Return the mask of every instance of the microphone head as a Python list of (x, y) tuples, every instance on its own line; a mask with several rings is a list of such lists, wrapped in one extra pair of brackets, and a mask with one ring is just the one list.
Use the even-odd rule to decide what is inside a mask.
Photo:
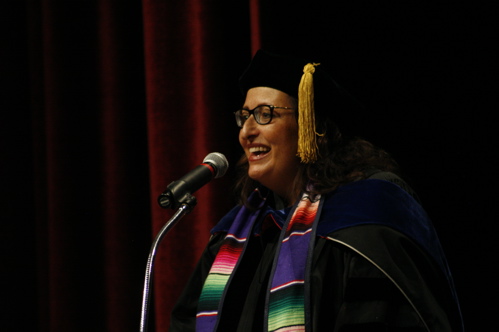
[(228, 160), (226, 158), (222, 153), (217, 152), (213, 152), (209, 154), (204, 158), (203, 163), (208, 163), (212, 165), (215, 169), (215, 174), (214, 178), (218, 178), (223, 176), (226, 172), (229, 166)]

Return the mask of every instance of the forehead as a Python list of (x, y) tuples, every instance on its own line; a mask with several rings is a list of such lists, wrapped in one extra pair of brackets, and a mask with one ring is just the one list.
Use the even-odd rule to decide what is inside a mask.
[(256, 87), (248, 90), (246, 95), (245, 106), (251, 107), (255, 107), (262, 104), (267, 104), (277, 106), (289, 107), (293, 107), (296, 103), (296, 99), (285, 93), (279, 90), (273, 88), (267, 87)]

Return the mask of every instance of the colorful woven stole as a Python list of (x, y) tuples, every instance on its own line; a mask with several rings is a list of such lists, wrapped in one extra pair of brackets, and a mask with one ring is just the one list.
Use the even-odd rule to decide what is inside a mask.
[(254, 224), (258, 218), (264, 204), (265, 200), (260, 197), (260, 194), (257, 189), (250, 197), (249, 201), (257, 205), (260, 209), (256, 211), (252, 211), (244, 207), (241, 208), (230, 228), (213, 263), (202, 290), (198, 304), (198, 312), (196, 318), (196, 331), (209, 332), (215, 331), (219, 314), (223, 304), (223, 295), (230, 278), (242, 254)]
[[(265, 314), (268, 315), (266, 330), (271, 331), (305, 331), (308, 314), (306, 283), (310, 266), (315, 236), (314, 220), (318, 217), (317, 213), (320, 203), (320, 196), (311, 202), (308, 196), (304, 195), (281, 232), (279, 248), (277, 249), (272, 270), (270, 288), (267, 297), (266, 310)], [(251, 203), (259, 202), (260, 209), (256, 211), (251, 211), (244, 207), (239, 210), (224, 240), (207, 277), (198, 302), (198, 313), (196, 317), (196, 332), (212, 332), (216, 330), (226, 289), (242, 255), (253, 227), (260, 214), (265, 203), (260, 196), (259, 192), (255, 191), (250, 198)]]
[(315, 235), (315, 222), (320, 203), (320, 195), (313, 200), (309, 199), (308, 195), (303, 195), (292, 216), (284, 227), (285, 231), (281, 235), (281, 243), (277, 251), (271, 278), (271, 285), (267, 300), (268, 316), (267, 325), (267, 331), (305, 331), (306, 322), (310, 322), (308, 310), (308, 291), (304, 288), (308, 287), (308, 274), (310, 270), (309, 264), (311, 264)]

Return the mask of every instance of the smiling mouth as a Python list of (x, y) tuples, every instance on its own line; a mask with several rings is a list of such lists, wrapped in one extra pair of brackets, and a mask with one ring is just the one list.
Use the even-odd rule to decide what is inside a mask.
[(261, 146), (257, 147), (253, 147), (249, 148), (249, 152), (250, 152), (252, 156), (257, 157), (262, 157), (267, 154), (270, 150), (270, 148)]

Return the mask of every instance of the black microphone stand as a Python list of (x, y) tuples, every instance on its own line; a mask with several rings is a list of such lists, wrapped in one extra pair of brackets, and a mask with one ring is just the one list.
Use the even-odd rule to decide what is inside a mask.
[(155, 257), (158, 245), (166, 234), (183, 216), (192, 211), (197, 202), (195, 197), (189, 194), (188, 197), (184, 197), (183, 202), (173, 216), (163, 227), (159, 232), (152, 244), (149, 255), (146, 268), (142, 303), (140, 327), (140, 332), (145, 332), (147, 331), (150, 287)]

